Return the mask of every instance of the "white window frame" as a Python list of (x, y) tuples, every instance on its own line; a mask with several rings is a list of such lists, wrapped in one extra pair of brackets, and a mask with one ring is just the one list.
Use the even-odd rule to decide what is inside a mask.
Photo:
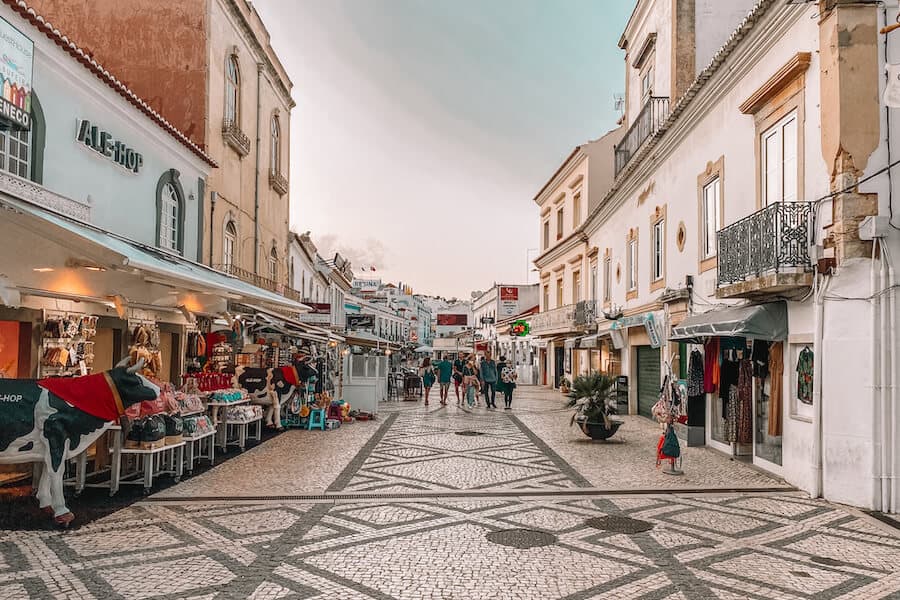
[(628, 252), (627, 262), (628, 280), (628, 291), (635, 291), (638, 286), (638, 253), (638, 242), (635, 238), (628, 242), (627, 252)]
[(604, 288), (603, 293), (603, 299), (605, 303), (611, 301), (612, 275), (612, 260), (610, 256), (606, 256), (604, 259), (603, 284)]
[(581, 270), (579, 269), (573, 271), (572, 276), (572, 294), (573, 304), (576, 304), (582, 300), (582, 287), (583, 287), (581, 274)]
[(559, 240), (563, 238), (564, 232), (564, 207), (560, 207), (557, 211), (557, 235), (556, 239)]
[(178, 192), (171, 183), (165, 183), (162, 188), (161, 195), (159, 222), (159, 238), (158, 242), (160, 247), (170, 251), (178, 252), (178, 241), (180, 217), (179, 211), (180, 211)]
[(277, 249), (273, 247), (270, 252), (267, 260), (268, 272), (268, 277), (272, 282), (277, 282), (278, 278), (278, 258)]
[(235, 266), (235, 253), (237, 238), (237, 228), (233, 220), (229, 220), (226, 224), (224, 229), (223, 244), (223, 264), (226, 268)]
[(591, 300), (597, 301), (599, 298), (598, 262), (593, 261), (590, 266), (590, 272)]
[(717, 176), (703, 186), (702, 195), (702, 208), (701, 243), (700, 252), (703, 260), (717, 256), (717, 243), (716, 234), (718, 230), (720, 215), (721, 178)]
[[(786, 202), (799, 200), (799, 147), (800, 137), (798, 112), (794, 110), (760, 135), (760, 181), (763, 207), (776, 202)], [(793, 139), (793, 147), (789, 144)]]
[(651, 266), (652, 272), (652, 282), (656, 282), (663, 279), (665, 275), (665, 219), (662, 219), (653, 224), (652, 233), (653, 255), (653, 261)]
[(281, 175), (281, 151), (280, 124), (278, 115), (273, 115), (271, 123), (271, 172), (275, 175)]
[(238, 125), (240, 117), (240, 70), (237, 58), (234, 54), (229, 54), (226, 59), (225, 72), (225, 99), (224, 116), (227, 123)]
[[(31, 129), (26, 130), (8, 130), (0, 132), (0, 170), (4, 171), (25, 179), (31, 179), (32, 139)], [(21, 159), (23, 145), (25, 150), (25, 158)], [(15, 154), (10, 150), (15, 145)], [(14, 161), (15, 168), (10, 167)]]
[(580, 224), (581, 204), (581, 190), (580, 188), (574, 192), (573, 197), (572, 209), (573, 215), (573, 230), (578, 228)]
[(545, 250), (549, 248), (551, 243), (550, 236), (550, 221), (548, 216), (548, 220), (543, 221), (543, 249)]
[(640, 85), (642, 102), (645, 102), (652, 96), (653, 88), (655, 84), (655, 70), (654, 66), (655, 55), (651, 54), (646, 60), (646, 66), (640, 72)]
[(556, 308), (562, 307), (564, 304), (564, 278), (556, 278)]

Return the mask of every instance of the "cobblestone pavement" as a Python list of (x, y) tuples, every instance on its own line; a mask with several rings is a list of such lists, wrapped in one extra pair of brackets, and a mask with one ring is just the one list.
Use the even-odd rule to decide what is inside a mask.
[[(635, 493), (635, 489), (668, 484), (668, 477), (637, 463), (652, 462), (654, 426), (631, 418), (623, 429), (625, 444), (578, 444), (580, 432), (567, 426), (567, 414), (558, 410), (559, 397), (547, 392), (524, 390), (513, 411), (465, 411), (400, 403), (387, 406), (381, 421), (322, 434), (295, 432), (275, 439), (211, 472), (130, 507), (70, 532), (0, 531), (0, 600), (30, 598), (164, 600), (286, 599), (481, 599), (540, 600), (847, 599), (900, 598), (900, 535), (897, 529), (857, 511), (810, 499), (797, 491), (760, 492), (752, 487), (778, 487), (780, 481), (706, 451), (690, 450), (686, 468), (715, 468), (717, 474), (694, 480), (704, 487), (742, 488), (746, 491)], [(303, 493), (311, 496), (296, 501), (247, 497)], [(632, 493), (601, 493), (600, 485)], [(214, 495), (232, 498), (214, 503), (201, 497)]]

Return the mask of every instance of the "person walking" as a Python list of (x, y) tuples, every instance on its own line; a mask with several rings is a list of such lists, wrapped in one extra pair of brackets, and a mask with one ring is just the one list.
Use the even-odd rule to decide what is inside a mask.
[(439, 390), (440, 396), (440, 403), (442, 406), (446, 406), (448, 398), (449, 388), (452, 376), (453, 368), (453, 364), (447, 360), (445, 354), (440, 354), (440, 360), (434, 365), (438, 375)]
[(480, 378), (483, 384), (482, 390), (484, 394), (486, 407), (496, 409), (495, 398), (498, 379), (498, 369), (496, 361), (494, 361), (490, 350), (487, 350), (481, 364)]
[(466, 364), (462, 371), (465, 394), (467, 404), (471, 407), (475, 405), (477, 398), (477, 393), (480, 388), (478, 370), (473, 360), (469, 360)]
[(424, 402), (425, 406), (429, 406), (429, 396), (431, 388), (435, 381), (435, 376), (434, 367), (432, 366), (430, 357), (425, 357), (419, 370), (419, 374), (422, 379), (424, 390)]
[[(452, 378), (453, 378), (455, 392), (457, 399), (457, 406), (461, 405), (462, 401), (460, 393), (460, 389), (463, 383), (463, 372), (466, 366), (466, 361), (462, 353), (458, 353), (452, 364), (453, 370)], [(465, 388), (463, 386), (463, 393), (465, 392)]]
[(504, 396), (505, 410), (510, 410), (512, 401), (513, 391), (515, 389), (517, 376), (515, 369), (507, 360), (505, 356), (501, 356), (497, 366), (500, 374), (500, 379), (496, 389), (502, 392)]

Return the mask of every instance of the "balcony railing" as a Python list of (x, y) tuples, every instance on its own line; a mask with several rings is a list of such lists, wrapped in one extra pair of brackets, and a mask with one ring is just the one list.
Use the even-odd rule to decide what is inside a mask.
[(248, 136), (241, 131), (238, 123), (231, 119), (226, 118), (223, 122), (222, 131), (224, 140), (230, 146), (242, 157), (247, 156), (250, 151), (250, 140)]
[[(734, 297), (747, 296), (754, 292), (778, 291), (786, 288), (807, 286), (808, 274), (813, 271), (808, 249), (813, 216), (812, 202), (776, 202), (717, 232), (718, 261), (718, 286), (722, 297)], [(720, 289), (738, 285), (740, 287), (725, 293)]]
[(233, 276), (245, 282), (255, 286), (287, 297), (286, 292), (289, 288), (283, 284), (273, 280), (234, 265), (221, 264), (219, 265), (214, 265), (213, 268), (225, 273)]
[(532, 319), (531, 332), (537, 334), (555, 332), (561, 332), (576, 330), (576, 319), (575, 321), (576, 307), (575, 303), (554, 309), (536, 314)]
[(669, 110), (669, 97), (650, 97), (645, 104), (620, 143), (615, 148), (615, 172), (617, 176), (638, 151), (647, 139), (657, 132), (668, 116)]
[(286, 177), (285, 177), (279, 173), (269, 170), (269, 182), (271, 187), (281, 196), (287, 194), (289, 187), (289, 183)]

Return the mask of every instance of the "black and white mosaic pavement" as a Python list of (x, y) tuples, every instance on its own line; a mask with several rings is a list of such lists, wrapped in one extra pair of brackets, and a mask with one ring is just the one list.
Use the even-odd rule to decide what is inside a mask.
[[(70, 532), (40, 531), (0, 531), (0, 599), (132, 600), (319, 599), (678, 600), (847, 599), (900, 598), (900, 531), (860, 513), (809, 498), (800, 493), (643, 494), (577, 498), (553, 496), (554, 492), (591, 491), (586, 480), (517, 418), (504, 412), (404, 409), (389, 415), (359, 452), (333, 475), (330, 491), (361, 495), (351, 500), (326, 499), (304, 502), (239, 498), (259, 494), (259, 481), (249, 472), (242, 495), (217, 503), (184, 497), (156, 498), (129, 507)], [(253, 461), (272, 461), (272, 469), (298, 459), (299, 453), (272, 452), (262, 445)], [(546, 498), (527, 500), (514, 492), (546, 491)], [(620, 527), (626, 517), (644, 523), (640, 528)], [(428, 496), (402, 501), (403, 491)], [(476, 436), (455, 435), (464, 429), (484, 434)]]

